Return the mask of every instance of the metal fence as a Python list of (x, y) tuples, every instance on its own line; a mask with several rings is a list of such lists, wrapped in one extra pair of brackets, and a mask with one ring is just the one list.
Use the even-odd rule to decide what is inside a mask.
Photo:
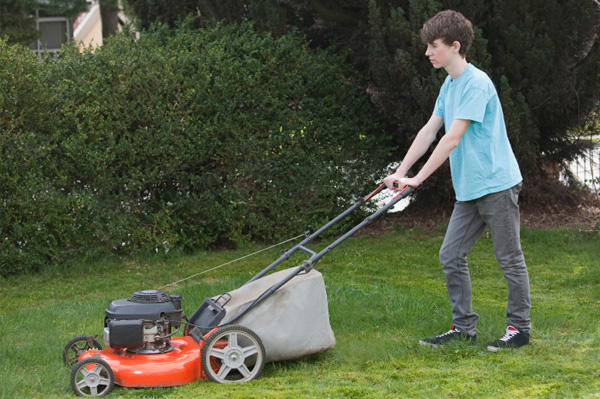
[(600, 192), (600, 143), (597, 143), (595, 147), (578, 159), (570, 163), (569, 166), (570, 171), (575, 175), (580, 182), (596, 192)]

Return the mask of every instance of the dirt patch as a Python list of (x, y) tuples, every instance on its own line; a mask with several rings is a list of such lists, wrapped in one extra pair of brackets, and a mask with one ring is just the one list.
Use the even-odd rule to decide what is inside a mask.
[[(547, 229), (561, 227), (589, 231), (600, 232), (600, 199), (592, 193), (581, 193), (574, 201), (574, 197), (564, 197), (561, 201), (547, 202), (543, 205), (531, 201), (521, 204), (521, 226), (526, 227)], [(407, 228), (419, 228), (428, 234), (448, 223), (452, 210), (452, 206), (426, 208), (412, 203), (404, 211), (386, 215), (376, 220), (370, 225), (365, 227), (360, 233), (377, 236), (389, 232), (398, 222)]]
[(521, 214), (522, 226), (538, 228), (548, 228), (561, 227), (577, 229), (584, 231), (594, 231), (598, 232), (600, 228), (600, 208), (597, 204), (592, 206), (580, 205), (571, 209), (557, 209), (549, 211), (541, 211), (537, 209), (522, 210)]

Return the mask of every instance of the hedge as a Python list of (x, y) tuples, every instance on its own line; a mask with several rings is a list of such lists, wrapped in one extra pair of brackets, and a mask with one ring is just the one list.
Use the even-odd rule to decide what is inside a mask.
[(137, 35), (128, 31), (107, 40), (101, 48), (78, 51), (75, 45), (65, 47), (58, 56), (38, 59), (26, 49), (0, 42), (0, 196), (3, 208), (0, 214), (0, 270), (2, 274), (37, 270), (47, 265), (116, 253), (126, 255), (138, 251), (168, 252), (173, 249), (196, 250), (215, 245), (251, 240), (268, 241), (299, 234), (310, 223), (318, 225), (338, 213), (366, 192), (384, 173), (391, 150), (384, 128), (374, 114), (355, 71), (344, 62), (344, 57), (327, 51), (310, 49), (305, 41), (290, 34), (277, 38), (255, 30), (251, 24), (211, 26), (196, 30), (189, 21), (174, 29), (159, 25)]

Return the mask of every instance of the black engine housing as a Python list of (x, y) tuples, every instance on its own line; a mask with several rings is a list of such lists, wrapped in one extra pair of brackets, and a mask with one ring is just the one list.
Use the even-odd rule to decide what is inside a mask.
[(181, 304), (181, 296), (177, 295), (169, 296), (162, 291), (154, 290), (136, 291), (130, 298), (115, 300), (106, 308), (104, 325), (105, 329), (105, 339), (111, 348), (125, 348), (133, 352), (150, 354), (166, 352), (172, 350), (170, 343), (172, 328), (178, 329), (181, 324), (181, 320), (185, 317)]

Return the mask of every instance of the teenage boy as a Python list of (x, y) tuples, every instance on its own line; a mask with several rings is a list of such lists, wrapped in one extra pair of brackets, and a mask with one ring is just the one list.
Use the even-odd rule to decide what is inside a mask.
[[(520, 347), (529, 343), (530, 321), (530, 293), (528, 273), (520, 243), (520, 220), (517, 202), (522, 183), (522, 176), (508, 139), (503, 114), (496, 90), (489, 77), (466, 60), (465, 56), (474, 38), (472, 23), (459, 12), (448, 10), (439, 13), (424, 24), (420, 37), (427, 44), (426, 54), (435, 69), (444, 68), (448, 75), (440, 90), (431, 118), (419, 132), (396, 172), (384, 180), (388, 188), (397, 191), (392, 182), (399, 181), (402, 188), (406, 185), (417, 187), (449, 158), (453, 185), (457, 199), (439, 255), (442, 264), (453, 314), (453, 325), (449, 331), (439, 336), (421, 339), (419, 343), (435, 346), (456, 340), (476, 342), (476, 326), (480, 316), (472, 310), (472, 292), (467, 255), (487, 225), (490, 230), (496, 257), (508, 285), (507, 324), (505, 335), (488, 346), (488, 350), (495, 351), (507, 347)], [(416, 161), (423, 156), (433, 142), (443, 124), (445, 133), (420, 171), (413, 177), (406, 177), (407, 173)]]

